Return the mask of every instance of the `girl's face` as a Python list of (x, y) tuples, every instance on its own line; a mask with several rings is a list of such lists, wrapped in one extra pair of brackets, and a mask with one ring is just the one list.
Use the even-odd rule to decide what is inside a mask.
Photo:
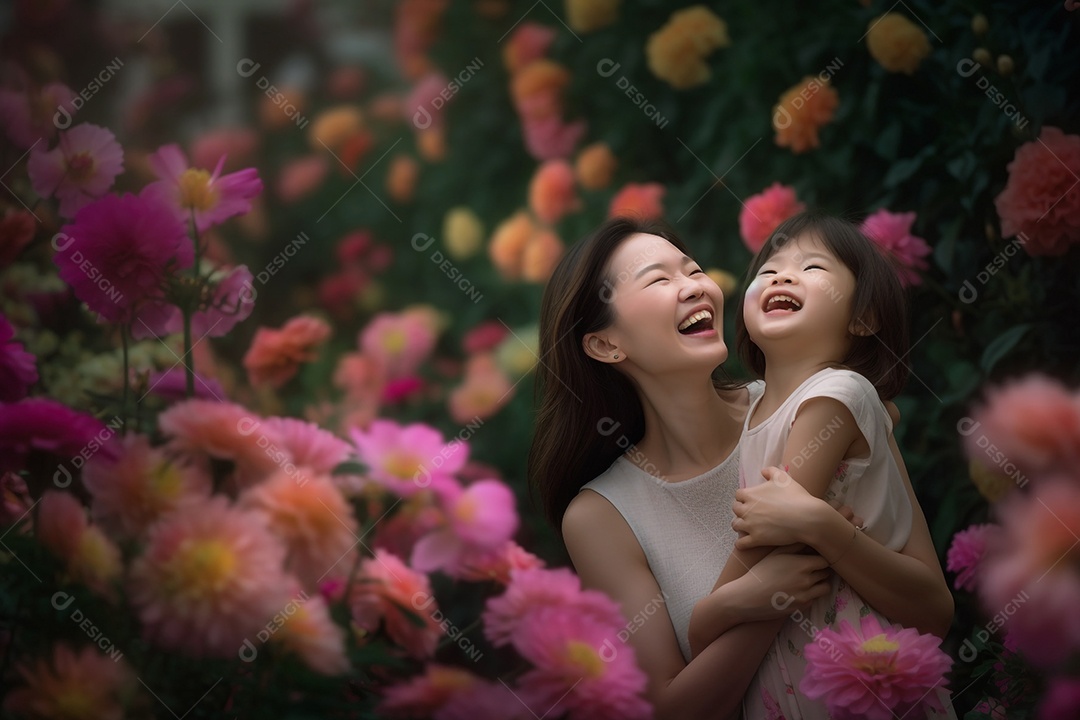
[(723, 295), (716, 283), (703, 272), (699, 264), (662, 237), (638, 233), (626, 239), (611, 257), (608, 264), (607, 298), (613, 305), (615, 320), (609, 328), (586, 336), (586, 348), (590, 346), (590, 335), (599, 338), (600, 344), (593, 344), (591, 355), (600, 359), (605, 353), (597, 351), (597, 347), (608, 350), (607, 357), (617, 353), (626, 370), (632, 374), (635, 368), (653, 374), (707, 366), (708, 373), (727, 358), (727, 349), (722, 336)]
[(852, 332), (860, 332), (852, 324), (851, 309), (855, 283), (854, 275), (822, 242), (812, 235), (803, 235), (794, 239), (773, 254), (763, 265), (746, 291), (743, 308), (743, 317), (749, 336), (767, 356), (775, 348), (823, 355), (827, 359), (837, 363), (845, 354)]

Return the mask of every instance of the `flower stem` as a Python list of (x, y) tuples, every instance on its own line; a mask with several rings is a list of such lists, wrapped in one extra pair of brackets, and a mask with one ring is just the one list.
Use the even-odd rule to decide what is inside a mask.
[(192, 398), (195, 392), (194, 373), (193, 367), (194, 362), (193, 357), (188, 358), (192, 352), (192, 338), (191, 327), (192, 313), (190, 309), (185, 307), (182, 311), (183, 325), (183, 337), (184, 363), (186, 383), (185, 394), (186, 398)]
[(129, 344), (129, 327), (125, 324), (120, 327), (122, 348), (122, 366), (123, 378), (121, 408), (120, 414), (121, 418), (121, 431), (122, 435), (127, 435), (128, 416), (130, 391)]

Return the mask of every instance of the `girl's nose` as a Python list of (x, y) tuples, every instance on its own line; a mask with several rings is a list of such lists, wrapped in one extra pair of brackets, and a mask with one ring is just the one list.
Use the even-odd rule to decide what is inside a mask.
[(793, 284), (795, 281), (794, 276), (785, 272), (778, 272), (772, 277), (772, 285), (783, 284)]

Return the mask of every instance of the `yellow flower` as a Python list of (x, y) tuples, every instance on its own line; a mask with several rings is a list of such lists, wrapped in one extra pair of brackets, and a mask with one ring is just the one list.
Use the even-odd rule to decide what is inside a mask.
[(709, 80), (711, 73), (704, 59), (717, 48), (726, 47), (730, 44), (726, 23), (703, 5), (695, 5), (673, 13), (668, 22), (649, 37), (646, 47), (649, 68), (656, 76), (672, 85), (675, 89), (685, 89), (704, 84)]
[(468, 207), (460, 206), (451, 209), (444, 218), (443, 227), (443, 235), (444, 243), (450, 256), (455, 259), (466, 259), (474, 255), (481, 246), (484, 238), (484, 227), (477, 215)]
[(1003, 474), (994, 472), (976, 461), (972, 460), (969, 464), (969, 474), (972, 481), (982, 496), (991, 503), (997, 502), (1005, 496), (1015, 484), (1013, 480)]
[(831, 87), (827, 79), (821, 80), (812, 76), (806, 76), (782, 95), (773, 113), (773, 125), (776, 132), (776, 142), (778, 146), (791, 148), (794, 153), (801, 153), (819, 146), (818, 129), (832, 119), (839, 101), (837, 91)]
[(335, 152), (344, 142), (358, 133), (363, 127), (363, 115), (359, 109), (350, 105), (343, 105), (325, 111), (315, 118), (308, 133), (309, 142), (312, 148), (318, 151), (328, 148)]
[(566, 0), (565, 6), (568, 26), (576, 32), (587, 33), (606, 27), (617, 20), (621, 0)]
[(913, 74), (920, 64), (931, 53), (931, 47), (927, 36), (923, 29), (903, 15), (890, 12), (873, 21), (867, 33), (867, 44), (871, 56), (889, 72), (901, 72), (909, 75)]

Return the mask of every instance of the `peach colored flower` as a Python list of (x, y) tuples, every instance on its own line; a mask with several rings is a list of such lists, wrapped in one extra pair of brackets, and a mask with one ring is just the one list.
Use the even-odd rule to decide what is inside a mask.
[(434, 349), (437, 339), (437, 331), (426, 317), (414, 312), (404, 311), (399, 313), (380, 313), (374, 317), (359, 335), (359, 346), (362, 353), (376, 362), (388, 380), (415, 374)]
[(567, 0), (565, 4), (567, 23), (577, 33), (589, 33), (611, 25), (617, 21), (622, 0)]
[(441, 29), (442, 17), (448, 4), (447, 0), (403, 0), (395, 5), (394, 35), (395, 53), (399, 66), (407, 79), (414, 80), (431, 70), (432, 64), (426, 54), (431, 45), (435, 42)]
[(301, 89), (296, 87), (278, 87), (277, 91), (281, 97), (269, 97), (260, 92), (256, 114), (262, 127), (272, 131), (281, 130), (306, 126), (307, 120), (305, 113), (308, 107), (308, 99), (305, 92)]
[(126, 706), (137, 686), (135, 677), (126, 661), (105, 655), (93, 647), (84, 647), (77, 652), (65, 643), (58, 643), (52, 647), (51, 659), (42, 658), (32, 663), (22, 662), (17, 667), (23, 684), (10, 691), (3, 704), (4, 710), (19, 717), (56, 720), (123, 720)]
[(132, 565), (130, 576), (130, 596), (148, 639), (157, 645), (195, 657), (234, 658), (246, 637), (254, 637), (281, 606), (287, 583), (283, 570), (284, 550), (277, 538), (269, 531), (264, 515), (231, 507), (225, 498), (216, 496), (202, 504), (185, 507), (169, 515), (151, 528), (145, 549)]
[(278, 632), (273, 635), (272, 639), (297, 655), (309, 668), (323, 675), (336, 676), (348, 672), (350, 665), (345, 646), (345, 631), (331, 618), (326, 599), (318, 594), (310, 597), (300, 591), (299, 587), (293, 586), (292, 596), (303, 598), (301, 602), (291, 601), (290, 612), (286, 612), (283, 624)]
[(388, 195), (395, 201), (399, 203), (407, 203), (412, 199), (419, 174), (419, 165), (415, 159), (408, 155), (399, 154), (392, 157), (386, 179), (386, 187)]
[(441, 162), (446, 157), (446, 137), (445, 128), (441, 126), (432, 126), (418, 132), (416, 139), (417, 149), (421, 157), (431, 163)]
[(484, 227), (480, 219), (471, 208), (464, 206), (458, 206), (448, 211), (443, 222), (443, 241), (448, 253), (452, 258), (461, 260), (470, 258), (482, 247), (484, 239)]
[(609, 146), (603, 142), (596, 142), (582, 149), (575, 162), (575, 175), (578, 182), (582, 187), (588, 190), (600, 190), (609, 186), (617, 166), (617, 161)]
[(1009, 175), (1004, 189), (995, 199), (995, 207), (1001, 219), (1001, 232), (1004, 237), (1017, 237), (1017, 242), (1032, 256), (1042, 255), (1059, 256), (1065, 254), (1080, 236), (1080, 186), (1075, 185), (1075, 177), (1080, 174), (1080, 135), (1066, 135), (1060, 128), (1045, 126), (1038, 139), (1021, 145), (1007, 168)]
[(513, 75), (529, 64), (543, 57), (558, 34), (554, 28), (529, 21), (521, 23), (511, 34), (503, 47), (503, 58), (504, 64), (509, 74)]
[(793, 153), (802, 153), (819, 146), (818, 130), (832, 120), (839, 102), (838, 92), (829, 84), (828, 79), (821, 80), (812, 76), (807, 76), (782, 94), (773, 114), (773, 127), (776, 132), (775, 140), (778, 146), (791, 148)]
[(314, 119), (308, 132), (308, 138), (311, 148), (317, 152), (324, 152), (328, 150), (336, 153), (343, 147), (348, 140), (357, 135), (364, 129), (364, 122), (363, 115), (360, 109), (350, 104), (344, 104), (325, 110)]
[(608, 217), (630, 216), (643, 220), (657, 220), (662, 218), (664, 214), (662, 199), (666, 191), (660, 183), (627, 183), (612, 199), (609, 206)]
[(567, 69), (554, 61), (546, 59), (538, 59), (520, 70), (511, 80), (511, 91), (516, 110), (523, 120), (539, 120), (555, 117), (561, 117), (563, 109), (563, 93), (570, 82), (570, 75)]
[(437, 642), (444, 631), (434, 617), (437, 608), (428, 577), (411, 569), (395, 556), (377, 548), (374, 556), (361, 562), (359, 576), (348, 595), (354, 624), (368, 633), (374, 633), (381, 624), (391, 641), (403, 648), (410, 655), (417, 658), (428, 658), (433, 656)]
[(513, 384), (496, 362), (494, 357), (490, 352), (473, 356), (467, 361), (464, 382), (450, 393), (448, 400), (451, 417), (460, 424), (477, 419), (486, 419), (496, 414), (512, 397)]
[(284, 542), (287, 553), (286, 569), (300, 578), (306, 588), (310, 589), (348, 555), (357, 542), (356, 538), (358, 526), (351, 507), (333, 481), (327, 476), (315, 473), (309, 468), (300, 467), (293, 471), (283, 469), (261, 483), (248, 489), (240, 496), (239, 505), (263, 514), (267, 519), (270, 529)]
[(706, 62), (707, 56), (717, 49), (730, 45), (726, 23), (705, 5), (694, 5), (673, 13), (666, 24), (649, 36), (646, 46), (648, 66), (654, 75), (679, 90), (703, 85), (709, 81), (711, 72)]
[(277, 195), (283, 202), (290, 204), (300, 200), (314, 192), (322, 185), (330, 168), (330, 160), (323, 155), (307, 155), (290, 160), (281, 168), (277, 183)]
[(318, 349), (331, 335), (331, 327), (319, 317), (300, 315), (289, 320), (279, 329), (260, 327), (243, 359), (243, 364), (248, 373), (252, 385), (267, 385), (279, 389), (298, 372), (300, 365), (316, 359)]
[(160, 450), (152, 447), (147, 436), (131, 434), (119, 441), (118, 455), (115, 459), (94, 455), (83, 468), (82, 481), (92, 498), (91, 506), (93, 517), (125, 537), (136, 537), (142, 535), (150, 525), (169, 512), (188, 503), (197, 502), (209, 496), (211, 489), (209, 477), (203, 472), (170, 457)]
[(931, 52), (931, 46), (927, 35), (921, 27), (900, 13), (889, 12), (872, 21), (866, 35), (867, 46), (871, 56), (888, 71), (896, 73), (913, 74), (921, 63)]
[(525, 249), (536, 231), (536, 226), (526, 211), (519, 211), (498, 225), (495, 229), (488, 248), (489, 256), (499, 272), (504, 278), (512, 280), (520, 278)]
[(522, 279), (531, 282), (544, 283), (550, 277), (565, 251), (565, 246), (560, 238), (552, 231), (548, 229), (540, 229), (526, 247), (522, 259), (522, 268), (521, 273)]
[(281, 446), (291, 457), (294, 465), (307, 467), (319, 474), (328, 474), (338, 465), (346, 460), (353, 451), (349, 443), (317, 425), (297, 418), (279, 417), (270, 417), (261, 425), (277, 438)]
[(543, 222), (550, 224), (556, 223), (567, 213), (580, 208), (580, 201), (575, 192), (573, 169), (567, 161), (558, 159), (545, 161), (539, 167), (530, 182), (529, 189), (529, 205), (535, 216)]
[(740, 233), (744, 243), (751, 252), (757, 253), (765, 243), (768, 238), (780, 223), (805, 209), (805, 205), (798, 201), (794, 188), (776, 182), (761, 192), (746, 199), (739, 214)]

